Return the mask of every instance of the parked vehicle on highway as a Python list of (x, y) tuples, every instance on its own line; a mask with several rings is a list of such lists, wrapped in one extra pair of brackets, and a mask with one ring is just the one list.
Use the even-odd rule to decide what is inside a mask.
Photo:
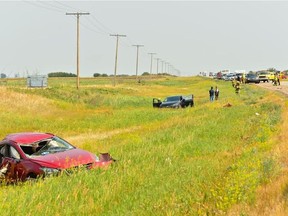
[(230, 73), (225, 76), (225, 81), (232, 81), (232, 80), (237, 78), (236, 74), (232, 73)]
[(172, 96), (166, 97), (162, 102), (161, 100), (157, 98), (153, 98), (153, 107), (166, 108), (184, 108), (188, 106), (194, 106), (194, 102), (193, 95), (185, 96), (179, 95), (175, 95), (177, 96)]
[(246, 79), (245, 82), (248, 83), (254, 83), (259, 84), (260, 82), (259, 76), (255, 73), (249, 73), (246, 75)]
[(258, 71), (259, 80), (263, 82), (269, 82), (269, 79), (270, 75), (268, 71), (260, 71), (259, 73)]
[(236, 79), (239, 77), (241, 81), (244, 73), (245, 74), (244, 72), (239, 72), (237, 73), (236, 74)]
[(227, 74), (223, 74), (220, 79), (222, 80), (226, 80)]
[(18, 133), (7, 135), (0, 143), (0, 168), (1, 176), (5, 178), (8, 181), (24, 181), (28, 179), (35, 179), (39, 177), (45, 177), (58, 174), (62, 172), (68, 173), (68, 170), (83, 167), (89, 169), (106, 166), (115, 161), (108, 153), (100, 154), (99, 158), (94, 154), (84, 150), (77, 148), (58, 136), (48, 133), (35, 133), (30, 132), (26, 133)]

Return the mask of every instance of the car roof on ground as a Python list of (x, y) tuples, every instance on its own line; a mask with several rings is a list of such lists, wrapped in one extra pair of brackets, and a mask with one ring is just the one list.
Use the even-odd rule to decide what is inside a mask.
[(55, 135), (47, 133), (28, 132), (22, 132), (24, 133), (18, 133), (10, 134), (5, 137), (5, 140), (9, 140), (17, 143), (24, 144), (28, 144), (39, 141), (45, 139), (51, 138)]

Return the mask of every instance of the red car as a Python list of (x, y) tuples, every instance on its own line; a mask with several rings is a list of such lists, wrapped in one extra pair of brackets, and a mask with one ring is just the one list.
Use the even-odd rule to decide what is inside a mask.
[(2, 177), (10, 181), (24, 181), (27, 179), (42, 177), (59, 174), (62, 171), (68, 172), (70, 168), (85, 167), (89, 169), (97, 167), (102, 167), (110, 164), (115, 160), (107, 153), (101, 154), (99, 158), (95, 155), (87, 151), (77, 148), (61, 138), (49, 133), (34, 133), (31, 132), (27, 133), (18, 133), (7, 135), (0, 143), (0, 179)]

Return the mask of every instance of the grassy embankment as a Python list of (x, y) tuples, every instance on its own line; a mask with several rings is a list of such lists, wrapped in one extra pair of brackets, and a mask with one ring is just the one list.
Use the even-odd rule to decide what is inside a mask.
[[(1, 215), (33, 215), (37, 214), (54, 215), (90, 215), (94, 214), (107, 215), (190, 215), (220, 214), (224, 213), (236, 204), (242, 203), (253, 205), (258, 187), (274, 179), (279, 173), (278, 157), (270, 152), (276, 144), (271, 139), (278, 131), (283, 102), (280, 95), (273, 95), (273, 101), (267, 99), (268, 92), (251, 85), (242, 88), (240, 95), (236, 95), (230, 83), (196, 77), (192, 78), (167, 78), (144, 80), (139, 84), (132, 80), (124, 80), (113, 88), (109, 79), (89, 79), (81, 80), (81, 88), (77, 91), (74, 79), (50, 79), (48, 89), (28, 89), (24, 87), (25, 81), (8, 81), (7, 86), (1, 87), (0, 138), (7, 134), (22, 131), (38, 131), (55, 133), (77, 146), (96, 153), (108, 151), (119, 161), (108, 169), (76, 173), (73, 177), (61, 176), (34, 183), (15, 186), (2, 186), (0, 191)], [(162, 97), (179, 93), (188, 94), (194, 93), (196, 107), (184, 109), (152, 109), (152, 97)], [(217, 85), (220, 90), (220, 100), (213, 103), (209, 103), (208, 92), (210, 86)], [(229, 102), (233, 106), (229, 108), (222, 107)]]

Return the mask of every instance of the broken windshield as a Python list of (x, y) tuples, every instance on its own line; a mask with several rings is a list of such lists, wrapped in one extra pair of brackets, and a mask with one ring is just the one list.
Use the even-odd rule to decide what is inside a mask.
[(64, 140), (63, 140), (58, 137), (54, 136), (52, 139), (48, 139), (39, 141), (40, 142), (33, 143), (29, 145), (21, 145), (21, 147), (23, 151), (28, 157), (35, 156), (45, 155), (53, 153), (61, 152), (69, 150), (74, 148), (73, 146), (68, 143)]

